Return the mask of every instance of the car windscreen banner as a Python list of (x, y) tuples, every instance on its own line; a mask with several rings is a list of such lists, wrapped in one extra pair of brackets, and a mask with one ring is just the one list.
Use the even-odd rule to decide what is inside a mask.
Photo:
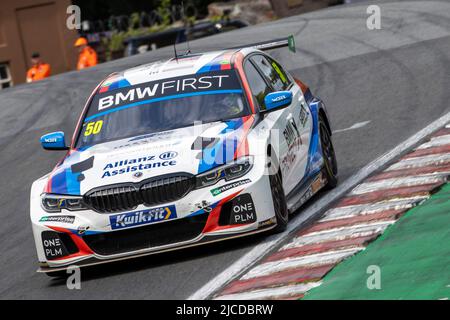
[(194, 74), (171, 78), (168, 78), (127, 87), (112, 91), (97, 94), (92, 101), (87, 115), (85, 121), (111, 112), (118, 111), (125, 108), (134, 107), (155, 102), (192, 96), (207, 94), (234, 93), (241, 93), (242, 89), (235, 70), (224, 70), (211, 73)]

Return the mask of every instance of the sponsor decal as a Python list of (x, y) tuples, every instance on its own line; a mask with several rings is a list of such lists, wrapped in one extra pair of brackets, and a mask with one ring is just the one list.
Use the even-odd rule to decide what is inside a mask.
[(129, 159), (108, 163), (103, 169), (102, 178), (114, 176), (132, 172), (141, 172), (155, 168), (176, 166), (177, 161), (173, 159), (177, 157), (177, 152), (163, 152), (158, 158), (152, 155)]
[(234, 70), (224, 70), (212, 73), (208, 75), (195, 74), (159, 80), (119, 89), (112, 92), (101, 93), (95, 96), (93, 100), (93, 105), (96, 108), (90, 108), (89, 117), (106, 110), (125, 105), (144, 103), (150, 100), (183, 94), (193, 94), (218, 90), (241, 90), (240, 83)]
[(67, 250), (57, 233), (52, 231), (44, 231), (41, 235), (45, 255), (47, 260), (52, 260), (69, 255)]
[(149, 224), (157, 222), (169, 220), (177, 218), (175, 205), (170, 205), (170, 206), (148, 209), (135, 212), (114, 215), (109, 217), (110, 219), (110, 225), (113, 230), (120, 229), (142, 225)]
[(253, 201), (250, 194), (243, 194), (233, 199), (231, 208), (230, 225), (241, 224), (247, 224), (252, 223), (257, 221), (256, 214)]
[(272, 102), (278, 102), (283, 100), (287, 98), (285, 95), (282, 95), (272, 98)]
[(143, 176), (143, 173), (139, 171), (137, 173), (136, 171), (133, 175), (134, 178), (139, 178)]
[(285, 156), (281, 160), (281, 168), (283, 173), (288, 172), (291, 168), (294, 162), (296, 161), (298, 152), (300, 151), (300, 147), (303, 143), (300, 132), (295, 122), (292, 118), (288, 120), (286, 127), (283, 132), (284, 137), (288, 146), (288, 150)]
[(293, 118), (289, 119), (285, 129), (284, 128), (283, 134), (286, 140), (289, 149), (294, 146), (298, 139), (299, 140), (301, 141), (301, 136), (298, 128)]
[(276, 223), (276, 218), (274, 217), (275, 218), (270, 218), (270, 219), (259, 222), (258, 227), (259, 228), (260, 228), (272, 225)]
[(201, 203), (196, 203), (194, 206), (201, 211), (202, 210), (207, 213), (210, 213), (212, 210), (212, 204), (209, 202), (203, 199)]
[(39, 222), (57, 222), (64, 223), (73, 224), (75, 220), (75, 216), (63, 215), (59, 215), (61, 216), (45, 216), (40, 218)]
[[(164, 141), (167, 137), (170, 137), (171, 133), (167, 131), (165, 132), (158, 132), (139, 136), (131, 138), (124, 143), (113, 147), (115, 150), (118, 149), (126, 148), (144, 145), (154, 142)], [(176, 143), (172, 143), (172, 145), (174, 144)], [(161, 145), (158, 146), (161, 147)]]
[(271, 64), (272, 66), (279, 76), (283, 83), (287, 83), (287, 79), (284, 73), (285, 72), (281, 70), (277, 63), (273, 61)]
[(299, 118), (301, 125), (304, 127), (308, 119), (309, 113), (306, 109), (304, 105), (302, 104), (301, 103), (301, 108)]
[(77, 230), (79, 235), (82, 235), (86, 233), (90, 228), (90, 226), (86, 226), (86, 225), (84, 226), (79, 226)]
[(327, 182), (322, 173), (320, 173), (320, 174), (311, 184), (302, 196), (299, 201), (299, 206), (303, 205), (305, 203), (321, 189), (325, 186)]
[[(162, 140), (166, 137), (170, 135), (171, 134), (167, 131), (163, 132), (157, 132), (143, 135), (131, 138), (128, 142), (132, 142), (139, 141), (145, 139), (152, 141), (157, 140)], [(145, 143), (147, 143), (146, 141)]]
[(311, 185), (305, 192), (302, 196), (299, 201), (299, 206), (300, 206), (307, 202), (314, 194)]
[(165, 152), (160, 155), (159, 158), (162, 160), (170, 160), (176, 157), (177, 157), (178, 153), (173, 151), (168, 151), (170, 152)]
[(249, 179), (244, 179), (246, 180), (242, 180), (227, 184), (220, 187), (215, 188), (210, 190), (210, 191), (213, 196), (217, 196), (221, 194), (222, 193), (234, 188), (250, 183), (252, 181)]
[(313, 193), (317, 193), (326, 183), (326, 179), (324, 177), (322, 173), (320, 173), (320, 174), (314, 181), (311, 185), (311, 190), (312, 188)]

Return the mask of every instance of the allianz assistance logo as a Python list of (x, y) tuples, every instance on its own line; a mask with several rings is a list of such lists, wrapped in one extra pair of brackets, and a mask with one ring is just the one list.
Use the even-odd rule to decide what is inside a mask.
[(112, 230), (126, 228), (141, 225), (148, 224), (161, 221), (169, 220), (177, 218), (175, 205), (170, 205), (172, 206), (168, 206), (133, 212), (127, 213), (110, 216), (110, 222)]

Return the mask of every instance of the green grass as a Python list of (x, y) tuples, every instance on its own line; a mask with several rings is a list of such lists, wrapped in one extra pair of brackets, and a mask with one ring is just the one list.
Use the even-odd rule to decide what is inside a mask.
[[(383, 235), (373, 242), (363, 251), (341, 263), (323, 278), (323, 284), (307, 293), (303, 299), (439, 299), (450, 298), (450, 184), (446, 184), (442, 189), (421, 205), (410, 210), (393, 225), (388, 228)], [(368, 289), (367, 280), (372, 275), (367, 273), (367, 268), (372, 265), (380, 266), (380, 279), (381, 289)]]

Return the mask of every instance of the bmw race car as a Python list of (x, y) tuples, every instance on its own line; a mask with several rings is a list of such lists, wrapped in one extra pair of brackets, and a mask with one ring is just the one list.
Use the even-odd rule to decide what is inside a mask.
[(38, 271), (56, 275), (72, 265), (83, 266), (125, 259), (254, 234), (265, 231), (280, 232), (286, 228), (289, 216), (323, 187), (333, 188), (337, 183), (337, 167), (328, 116), (323, 102), (312, 94), (307, 86), (287, 72), (280, 63), (267, 54), (267, 50), (286, 46), (295, 49), (292, 37), (219, 51), (200, 54), (187, 53), (170, 59), (136, 67), (110, 76), (98, 85), (87, 101), (70, 144), (66, 144), (63, 131), (46, 134), (40, 140), (45, 150), (66, 150), (66, 154), (51, 173), (34, 182), (31, 189), (31, 221), (40, 267)]

